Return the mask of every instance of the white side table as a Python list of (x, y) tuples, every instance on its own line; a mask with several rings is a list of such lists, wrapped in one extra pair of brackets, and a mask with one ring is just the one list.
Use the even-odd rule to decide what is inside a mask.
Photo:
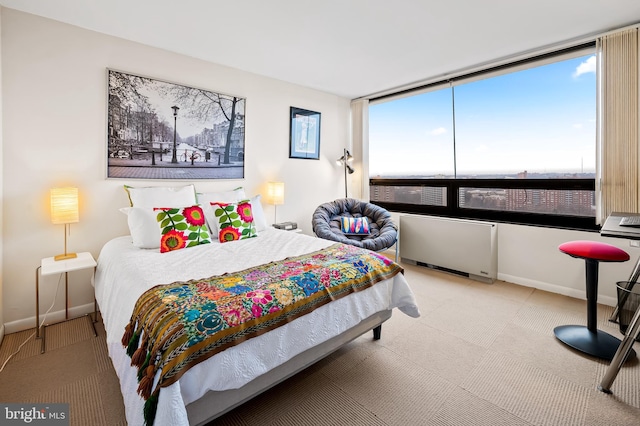
[[(95, 268), (97, 264), (91, 253), (87, 252), (77, 253), (77, 258), (55, 261), (54, 257), (44, 258), (41, 260), (41, 264), (36, 270), (36, 339), (42, 339), (41, 346), (41, 353), (45, 353), (45, 332), (47, 324), (42, 325), (42, 336), (40, 332), (39, 305), (39, 284), (40, 276), (59, 274), (65, 273), (65, 321), (69, 320), (68, 313), (69, 298), (68, 297), (68, 273), (74, 271), (93, 268), (95, 273)], [(90, 314), (86, 314), (89, 320), (95, 336), (97, 336), (97, 332), (94, 324), (97, 319), (97, 304), (94, 297), (94, 314), (92, 319)]]

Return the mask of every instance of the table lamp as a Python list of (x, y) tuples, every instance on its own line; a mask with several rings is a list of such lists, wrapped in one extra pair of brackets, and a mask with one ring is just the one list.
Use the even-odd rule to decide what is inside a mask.
[(74, 187), (65, 187), (61, 188), (54, 188), (50, 190), (51, 219), (53, 224), (64, 224), (64, 253), (54, 257), (54, 261), (76, 258), (77, 253), (67, 253), (67, 236), (69, 224), (79, 222), (78, 201), (78, 189)]
[(277, 213), (276, 211), (277, 205), (281, 205), (284, 204), (284, 182), (268, 182), (267, 186), (269, 202), (274, 205), (274, 223), (277, 223)]

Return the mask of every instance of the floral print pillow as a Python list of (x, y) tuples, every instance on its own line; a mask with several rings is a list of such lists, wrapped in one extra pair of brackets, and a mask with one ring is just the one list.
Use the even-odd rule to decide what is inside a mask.
[(245, 239), (257, 236), (251, 204), (249, 200), (243, 200), (236, 203), (211, 203), (219, 232), (218, 236), (221, 243), (232, 241)]
[(189, 207), (175, 208), (153, 208), (158, 212), (156, 218), (159, 224), (161, 230), (160, 251), (162, 253), (199, 245), (211, 243), (211, 240), (203, 211), (199, 205), (194, 205)]

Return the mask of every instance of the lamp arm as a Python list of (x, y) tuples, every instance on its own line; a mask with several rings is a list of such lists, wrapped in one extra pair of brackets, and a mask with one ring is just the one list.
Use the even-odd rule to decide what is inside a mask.
[(344, 174), (345, 194), (345, 198), (349, 197), (348, 196), (347, 181), (347, 172), (346, 168), (347, 160), (346, 153), (347, 151), (345, 147), (343, 150), (343, 154), (342, 161)]

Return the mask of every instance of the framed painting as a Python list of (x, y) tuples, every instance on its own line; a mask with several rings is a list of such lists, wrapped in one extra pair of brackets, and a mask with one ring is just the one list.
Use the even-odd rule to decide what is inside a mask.
[(245, 98), (238, 97), (112, 70), (108, 71), (107, 141), (107, 178), (143, 179), (244, 179), (245, 137)]
[(320, 147), (320, 137), (321, 113), (294, 107), (290, 107), (290, 151), (289, 158), (315, 159), (319, 159)]

